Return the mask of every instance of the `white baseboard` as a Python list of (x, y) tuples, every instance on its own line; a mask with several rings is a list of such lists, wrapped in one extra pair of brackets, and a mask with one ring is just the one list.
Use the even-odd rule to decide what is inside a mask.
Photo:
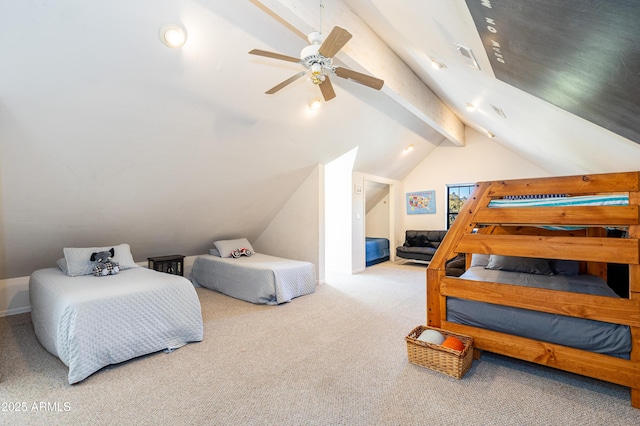
[(0, 317), (19, 314), (31, 311), (29, 296), (29, 276), (26, 277), (22, 277), (0, 280)]
[(31, 308), (30, 305), (25, 307), (19, 308), (6, 310), (4, 311), (0, 311), (0, 317), (4, 317), (21, 314), (31, 312)]

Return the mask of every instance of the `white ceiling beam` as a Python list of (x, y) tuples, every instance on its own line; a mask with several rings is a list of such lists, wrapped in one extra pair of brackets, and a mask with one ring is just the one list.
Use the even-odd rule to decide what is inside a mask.
[(306, 0), (249, 0), (304, 38), (312, 31), (321, 31), (325, 37), (334, 26), (338, 25), (348, 30), (354, 36), (337, 55), (338, 59), (348, 67), (360, 72), (364, 72), (384, 80), (383, 92), (453, 143), (460, 146), (464, 146), (464, 124), (431, 90), (375, 33), (359, 16), (355, 14), (343, 0), (324, 0), (322, 9), (319, 1), (313, 2)]

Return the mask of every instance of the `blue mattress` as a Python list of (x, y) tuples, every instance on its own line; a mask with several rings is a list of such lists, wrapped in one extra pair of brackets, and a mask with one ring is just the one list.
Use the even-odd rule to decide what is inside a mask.
[(366, 266), (370, 266), (389, 260), (390, 252), (390, 247), (389, 240), (385, 238), (378, 238), (366, 237)]

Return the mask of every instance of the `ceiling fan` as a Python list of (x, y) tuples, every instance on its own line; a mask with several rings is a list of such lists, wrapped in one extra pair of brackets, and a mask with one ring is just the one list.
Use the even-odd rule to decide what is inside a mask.
[(273, 94), (302, 77), (310, 70), (310, 80), (320, 88), (325, 101), (333, 99), (336, 95), (328, 74), (333, 74), (343, 78), (348, 79), (378, 90), (382, 88), (384, 81), (380, 79), (339, 66), (333, 66), (332, 61), (333, 56), (353, 37), (346, 29), (335, 26), (323, 42), (319, 32), (313, 32), (308, 35), (309, 45), (303, 48), (299, 58), (257, 49), (250, 50), (250, 54), (272, 58), (302, 64), (307, 70), (298, 73), (268, 90), (265, 94)]

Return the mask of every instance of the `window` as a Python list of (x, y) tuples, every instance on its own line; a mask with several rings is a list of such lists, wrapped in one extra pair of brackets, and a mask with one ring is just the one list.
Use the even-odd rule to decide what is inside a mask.
[(462, 207), (473, 191), (475, 187), (475, 184), (452, 184), (447, 186), (447, 229), (449, 229), (455, 220)]

